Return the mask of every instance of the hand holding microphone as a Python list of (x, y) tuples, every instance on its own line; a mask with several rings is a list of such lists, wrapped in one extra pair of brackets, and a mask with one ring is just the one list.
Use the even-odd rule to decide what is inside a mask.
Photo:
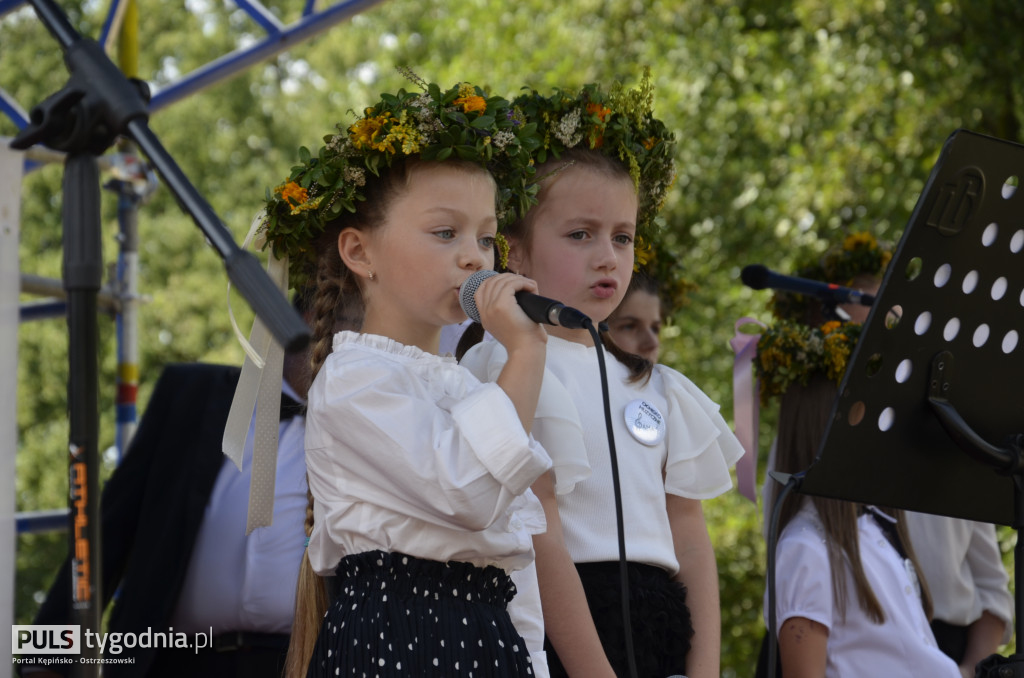
[(548, 321), (543, 317), (538, 317), (536, 299), (544, 299), (530, 292), (536, 288), (536, 282), (513, 274), (499, 274), (491, 270), (482, 270), (474, 273), (462, 284), (459, 291), (460, 305), (468, 317), (482, 324), (507, 351), (508, 357), (495, 381), (513, 403), (525, 431), (530, 432), (538, 401), (546, 356), (547, 333), (538, 323)]
[[(573, 329), (585, 328), (590, 319), (583, 313), (554, 300), (521, 289), (515, 293), (516, 301), (525, 314), (536, 323), (543, 323)], [(470, 275), (460, 288), (460, 305), (468, 317), (477, 322), (481, 322), (481, 315), (477, 305), (476, 294), (482, 283), (489, 278), (500, 274), (492, 270), (481, 270)], [(529, 280), (517, 276), (517, 280)], [(531, 286), (536, 287), (530, 280)]]

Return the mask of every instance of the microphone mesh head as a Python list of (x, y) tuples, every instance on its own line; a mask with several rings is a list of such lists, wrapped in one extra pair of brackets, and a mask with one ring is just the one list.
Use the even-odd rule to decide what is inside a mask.
[(484, 280), (497, 274), (497, 272), (492, 270), (480, 270), (469, 276), (464, 282), (460, 288), (459, 298), (462, 309), (470, 319), (476, 322), (481, 322), (480, 317), (475, 300), (475, 293)]

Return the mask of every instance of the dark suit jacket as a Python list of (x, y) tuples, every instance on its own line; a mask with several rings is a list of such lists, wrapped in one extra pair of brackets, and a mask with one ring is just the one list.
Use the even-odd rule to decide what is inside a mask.
[[(222, 462), (222, 436), (240, 370), (235, 367), (200, 364), (167, 365), (159, 379), (143, 417), (123, 459), (104, 487), (101, 503), (101, 586), (105, 606), (120, 584), (120, 590), (111, 613), (108, 632), (138, 632), (150, 629), (155, 632), (167, 629), (182, 586), (200, 524)], [(66, 560), (34, 622), (38, 624), (71, 624), (70, 597), (70, 563)], [(135, 663), (104, 665), (103, 674), (111, 678), (145, 677), (153, 659), (154, 649), (123, 649), (121, 657), (135, 656)]]

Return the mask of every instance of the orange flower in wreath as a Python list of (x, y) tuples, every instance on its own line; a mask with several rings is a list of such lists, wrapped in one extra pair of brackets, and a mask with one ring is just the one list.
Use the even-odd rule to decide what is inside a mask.
[(467, 113), (478, 111), (482, 113), (486, 111), (486, 101), (483, 97), (476, 95), (465, 96), (455, 99), (454, 103), (463, 107), (463, 111)]
[(308, 191), (297, 183), (293, 181), (290, 181), (285, 184), (278, 187), (276, 191), (281, 197), (285, 201), (294, 206), (301, 205), (308, 201)]
[(586, 110), (589, 115), (597, 115), (598, 118), (602, 123), (606, 121), (608, 117), (612, 112), (612, 110), (596, 102), (587, 103)]

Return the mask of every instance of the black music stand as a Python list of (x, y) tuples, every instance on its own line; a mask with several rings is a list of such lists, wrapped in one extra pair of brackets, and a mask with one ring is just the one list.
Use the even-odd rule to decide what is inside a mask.
[[(959, 129), (948, 138), (920, 197), (889, 268), (843, 379), (819, 453), (797, 488), (802, 493), (1012, 526), (1019, 532), (1015, 552), (1016, 614), (1019, 623), (1024, 604), (1024, 494), (1021, 490), (1024, 469), (1024, 243), (1024, 159), (1024, 146)], [(1024, 654), (1015, 654), (997, 674), (1002, 677), (1024, 676)], [(1024, 627), (1017, 623), (1017, 652), (1024, 652)]]

